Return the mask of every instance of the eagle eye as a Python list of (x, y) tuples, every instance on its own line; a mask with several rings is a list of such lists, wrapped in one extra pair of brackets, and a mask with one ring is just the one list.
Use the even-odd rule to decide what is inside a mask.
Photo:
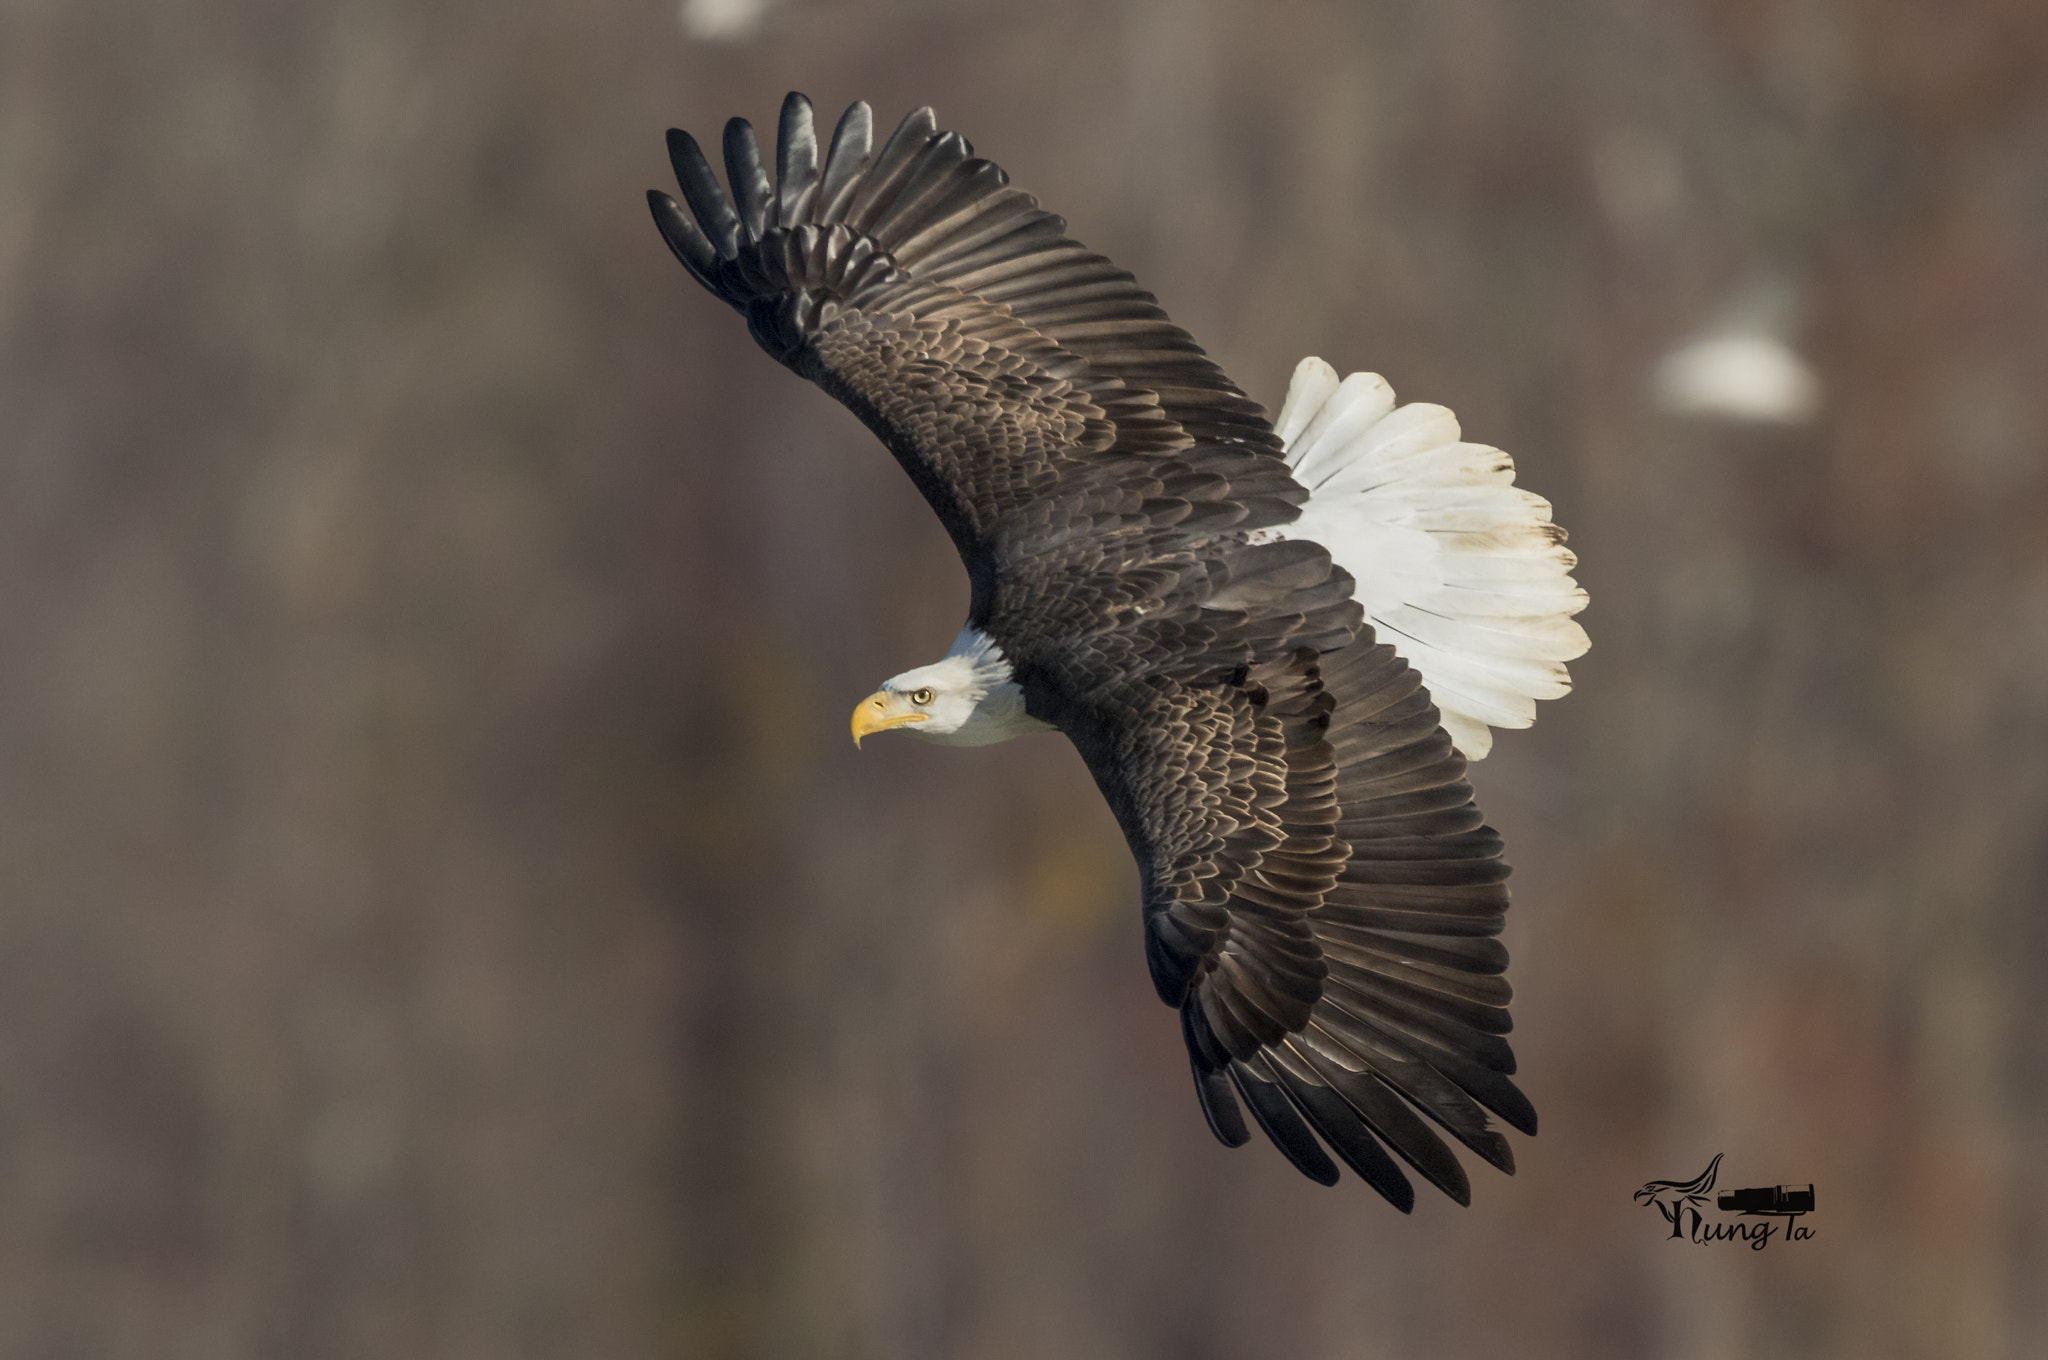
[(935, 697), (933, 689), (925, 686), (913, 691), (910, 697), (914, 705), (921, 706), (929, 705)]

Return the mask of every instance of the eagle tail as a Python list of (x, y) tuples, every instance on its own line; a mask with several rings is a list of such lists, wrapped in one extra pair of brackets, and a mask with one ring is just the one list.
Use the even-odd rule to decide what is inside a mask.
[(1299, 520), (1276, 531), (1281, 536), (1319, 541), (1358, 582), (1357, 596), (1377, 634), (1420, 672), (1458, 749), (1470, 760), (1488, 754), (1492, 727), (1521, 728), (1534, 722), (1536, 700), (1561, 697), (1571, 686), (1565, 663), (1585, 653), (1590, 641), (1574, 617), (1588, 601), (1570, 573), (1576, 562), (1546, 500), (1514, 485), (1513, 460), (1501, 450), (1462, 441), (1456, 417), (1444, 407), (1419, 403), (1397, 407), (1392, 389), (1378, 374), (1353, 374), (1340, 381), (1333, 367), (1313, 356), (1298, 365), (1277, 425), (1293, 475), (1311, 494)]

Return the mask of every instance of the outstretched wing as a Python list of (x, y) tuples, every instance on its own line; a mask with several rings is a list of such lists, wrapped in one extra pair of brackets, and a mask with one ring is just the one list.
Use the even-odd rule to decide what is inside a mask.
[[(1512, 1081), (1505, 951), (1497, 939), (1509, 900), (1499, 835), (1484, 825), (1458, 756), (1416, 672), (1367, 630), (1356, 643), (1328, 650), (1302, 646), (1221, 679), (1110, 678), (1086, 708), (1096, 721), (1063, 722), (1119, 816), (1142, 869), (1148, 961), (1161, 998), (1180, 1009), (1202, 1107), (1217, 1137), (1235, 1147), (1249, 1136), (1238, 1101), (1301, 1172), (1327, 1185), (1339, 1175), (1323, 1144), (1403, 1212), (1413, 1207), (1413, 1188), (1387, 1149), (1461, 1204), (1470, 1202), (1467, 1175), (1423, 1114), (1499, 1169), (1513, 1173), (1512, 1151), (1487, 1114), (1533, 1135), (1536, 1113)], [(1298, 604), (1279, 594), (1218, 640), (1234, 646), (1242, 628), (1259, 635), (1272, 614), (1297, 617)]]
[[(1186, 514), (1189, 503), (1248, 528), (1291, 521), (1306, 494), (1288, 477), (1279, 442), (1263, 414), (1123, 270), (1064, 236), (1064, 226), (953, 132), (939, 132), (929, 108), (910, 113), (879, 151), (873, 149), (871, 111), (857, 102), (841, 119), (821, 162), (810, 102), (793, 92), (782, 106), (776, 181), (771, 185), (750, 125), (729, 121), (722, 148), (734, 195), (728, 198), (690, 134), (670, 131), (670, 158), (694, 219), (664, 193), (649, 192), (650, 207), (671, 250), (701, 283), (744, 313), (762, 348), (851, 407), (887, 444), (946, 525), (971, 573), (981, 614), (995, 574), (1020, 558), (1002, 532), (1004, 522), (1044, 502), (1055, 486), (1080, 494), (1084, 483), (1113, 508), (1133, 499), (1165, 500), (1148, 514)], [(1086, 509), (1087, 495), (1076, 494), (1068, 508)]]
[(697, 280), (743, 312), (762, 347), (851, 407), (889, 446), (951, 533), (974, 583), (970, 620), (1003, 647), (1034, 716), (1059, 724), (1081, 751), (1133, 846), (1144, 882), (1148, 959), (1161, 996), (1180, 1009), (1204, 1110), (1219, 1137), (1235, 1146), (1247, 1137), (1233, 1089), (1295, 1165), (1325, 1183), (1337, 1176), (1316, 1135), (1404, 1210), (1413, 1194), (1379, 1139), (1462, 1202), (1470, 1196), (1457, 1162), (1416, 1112), (1424, 1111), (1500, 1167), (1512, 1162), (1480, 1106), (1533, 1131), (1533, 1113), (1511, 1085), (1498, 931), (1506, 898), (1496, 836), (1481, 826), (1457, 758), (1413, 672), (1365, 633), (1351, 578), (1312, 540), (1253, 543), (1251, 532), (1292, 522), (1304, 498), (1263, 415), (1124, 272), (1063, 236), (1063, 225), (919, 109), (875, 152), (866, 105), (849, 109), (821, 161), (808, 101), (791, 94), (783, 109), (774, 183), (743, 120), (726, 126), (727, 195), (689, 135), (672, 131), (669, 148), (690, 214), (660, 192), (648, 196), (665, 240)]

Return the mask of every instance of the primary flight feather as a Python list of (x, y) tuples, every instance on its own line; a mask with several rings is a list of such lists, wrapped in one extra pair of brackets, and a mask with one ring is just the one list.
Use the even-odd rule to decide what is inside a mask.
[(968, 620), (945, 659), (895, 676), (853, 711), (853, 738), (897, 727), (944, 743), (981, 744), (1057, 728), (1075, 744), (1120, 824), (1139, 866), (1148, 964), (1160, 997), (1179, 1011), (1203, 1114), (1226, 1145), (1247, 1141), (1244, 1110), (1304, 1175), (1333, 1184), (1337, 1157), (1404, 1212), (1414, 1199), (1402, 1162), (1462, 1204), (1470, 1185), (1437, 1128), (1509, 1173), (1513, 1152), (1488, 1115), (1533, 1135), (1535, 1111), (1513, 1083), (1502, 928), (1508, 869), (1464, 777), (1497, 726), (1527, 726), (1534, 702), (1568, 689), (1564, 663), (1586, 650), (1570, 556), (1543, 500), (1515, 487), (1507, 455), (1466, 442), (1442, 407), (1396, 404), (1384, 381), (1304, 360), (1276, 427), (1124, 271), (1065, 236), (1065, 226), (920, 108), (877, 149), (869, 107), (855, 103), (822, 151), (808, 100), (794, 93), (784, 102), (772, 179), (748, 123), (732, 119), (722, 139), (729, 194), (687, 132), (669, 132), (670, 157), (689, 212), (658, 190), (648, 198), (664, 240), (697, 281), (742, 312), (763, 349), (849, 406), (895, 455), (952, 536), (972, 582)]

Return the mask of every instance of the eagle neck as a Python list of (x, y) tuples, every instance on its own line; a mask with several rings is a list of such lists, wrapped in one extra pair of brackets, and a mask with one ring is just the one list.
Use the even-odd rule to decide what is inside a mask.
[(960, 630), (946, 659), (964, 664), (972, 675), (972, 688), (980, 693), (970, 717), (959, 729), (947, 734), (929, 734), (928, 739), (954, 745), (986, 745), (1037, 732), (1053, 730), (1051, 725), (1027, 715), (1023, 690), (1013, 678), (1013, 668), (999, 645), (980, 629), (970, 625)]

